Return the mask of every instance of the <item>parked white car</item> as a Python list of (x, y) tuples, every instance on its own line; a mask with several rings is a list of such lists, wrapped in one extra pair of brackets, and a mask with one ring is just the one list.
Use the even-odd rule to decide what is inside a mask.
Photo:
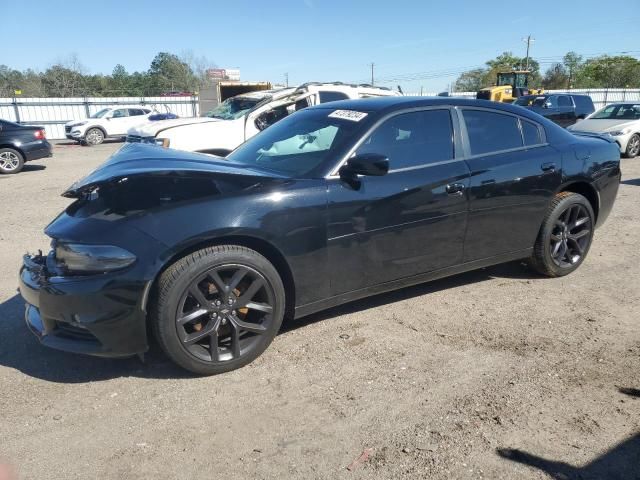
[(102, 143), (106, 137), (125, 137), (128, 130), (136, 125), (149, 121), (149, 116), (156, 112), (147, 106), (137, 106), (116, 106), (105, 108), (95, 113), (88, 118), (80, 120), (73, 120), (65, 124), (65, 134), (66, 138), (80, 142), (87, 145), (97, 145)]
[(588, 132), (606, 134), (610, 135), (616, 142), (620, 148), (621, 153), (630, 158), (637, 157), (640, 153), (640, 103), (615, 103), (606, 106), (573, 125), (567, 129), (577, 132)]
[(389, 89), (364, 85), (350, 85), (337, 83), (309, 83), (293, 88), (258, 91), (239, 95), (226, 100), (201, 118), (183, 118), (150, 122), (129, 129), (126, 141), (133, 142), (153, 143), (181, 150), (193, 151), (225, 156), (245, 141), (279, 120), (296, 111), (317, 104), (340, 100), (384, 96), (395, 96), (400, 94)]

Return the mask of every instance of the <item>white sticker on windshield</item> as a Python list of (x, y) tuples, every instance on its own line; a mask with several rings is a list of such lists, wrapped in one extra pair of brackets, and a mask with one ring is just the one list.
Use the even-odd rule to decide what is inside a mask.
[(338, 118), (358, 122), (365, 118), (368, 114), (364, 112), (355, 111), (349, 110), (336, 110), (327, 116), (333, 118)]

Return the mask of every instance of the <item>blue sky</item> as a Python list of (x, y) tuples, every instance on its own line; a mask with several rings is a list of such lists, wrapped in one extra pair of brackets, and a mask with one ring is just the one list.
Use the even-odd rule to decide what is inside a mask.
[(0, 0), (4, 42), (0, 52), (0, 63), (19, 69), (32, 68), (41, 70), (74, 52), (89, 72), (110, 73), (118, 62), (129, 71), (146, 70), (157, 51), (167, 51), (179, 54), (190, 50), (195, 56), (204, 56), (220, 67), (240, 68), (243, 80), (282, 82), (287, 71), (290, 84), (314, 80), (369, 81), (370, 63), (375, 62), (375, 75), (384, 85), (393, 87), (400, 82), (405, 91), (442, 91), (457, 77), (453, 73), (479, 65), (507, 50), (524, 56), (525, 44), (521, 39), (530, 33), (536, 39), (531, 48), (531, 56), (551, 62), (570, 50), (589, 56), (627, 51), (640, 59), (640, 12), (638, 0), (617, 0), (610, 10), (603, 1), (545, 1), (517, 3), (512, 1), (431, 3), (423, 0), (370, 1), (326, 0), (218, 1), (116, 0), (72, 5), (61, 2), (32, 0), (28, 2), (28, 21), (25, 16), (25, 3), (8, 0)]

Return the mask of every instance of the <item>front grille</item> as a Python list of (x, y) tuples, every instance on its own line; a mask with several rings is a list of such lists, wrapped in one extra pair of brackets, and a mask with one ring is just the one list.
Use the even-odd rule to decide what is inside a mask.
[(72, 127), (68, 126), (63, 127), (65, 128), (65, 133), (70, 133)]
[(69, 323), (61, 322), (56, 322), (54, 333), (57, 336), (74, 340), (77, 340), (89, 342), (99, 343), (96, 337), (87, 330), (87, 329), (73, 325)]
[(126, 140), (126, 142), (133, 143), (142, 143), (143, 141), (143, 137), (135, 135), (127, 135)]

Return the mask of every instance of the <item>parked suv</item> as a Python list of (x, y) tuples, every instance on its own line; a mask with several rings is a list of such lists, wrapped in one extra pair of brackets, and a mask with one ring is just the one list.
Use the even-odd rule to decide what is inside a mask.
[(151, 108), (139, 106), (115, 106), (102, 109), (89, 117), (85, 119), (71, 121), (65, 124), (65, 134), (66, 138), (88, 145), (99, 145), (108, 137), (125, 137), (128, 129), (140, 123), (147, 121), (149, 116), (155, 113)]
[(563, 127), (575, 124), (578, 120), (583, 119), (595, 111), (594, 105), (590, 96), (577, 94), (561, 94), (535, 95), (528, 95), (520, 97), (515, 101), (515, 104), (529, 109), (553, 121)]
[(45, 131), (43, 127), (22, 125), (0, 119), (0, 174), (12, 174), (17, 173), (22, 170), (25, 162), (42, 158), (52, 156), (52, 148), (50, 143), (46, 139)]
[(183, 118), (172, 120), (149, 122), (128, 130), (127, 142), (153, 143), (181, 150), (193, 151), (225, 156), (241, 144), (261, 131), (292, 113), (310, 106), (340, 100), (400, 95), (388, 88), (374, 87), (367, 85), (351, 85), (338, 82), (332, 83), (318, 83), (314, 82), (291, 88), (257, 91), (239, 95), (226, 100), (209, 112), (202, 118)]

